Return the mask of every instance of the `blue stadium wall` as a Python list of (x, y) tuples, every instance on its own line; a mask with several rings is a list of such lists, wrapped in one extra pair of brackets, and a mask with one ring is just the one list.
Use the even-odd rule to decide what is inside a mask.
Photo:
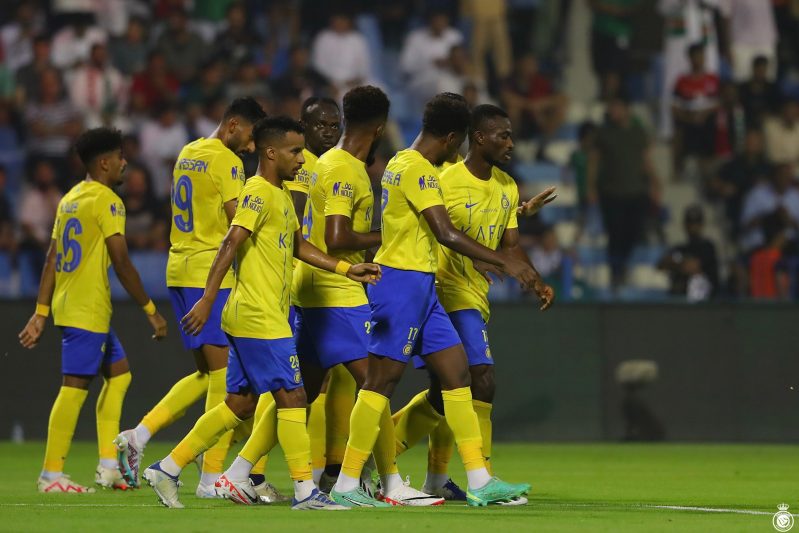
[[(614, 377), (618, 363), (632, 358), (657, 362), (659, 378), (636, 391), (636, 402), (661, 428), (667, 441), (746, 441), (799, 442), (799, 314), (794, 306), (741, 304), (731, 305), (643, 305), (581, 304), (561, 305), (544, 314), (530, 305), (495, 305), (489, 330), (498, 383), (494, 414), (496, 439), (520, 441), (572, 441), (623, 440), (625, 433), (624, 390)], [(36, 350), (24, 351), (15, 338), (33, 307), (32, 301), (0, 302), (0, 329), (6, 342), (0, 362), (0, 439), (8, 439), (14, 426), (21, 426), (26, 438), (44, 438), (50, 406), (59, 388), (60, 338), (57, 328), (50, 327)], [(135, 304), (117, 302), (112, 324), (123, 342), (131, 362), (133, 380), (123, 414), (123, 427), (132, 425), (180, 378), (193, 370), (192, 357), (181, 348), (174, 319), (170, 317), (170, 336), (162, 344), (151, 341), (147, 322)], [(396, 409), (425, 385), (425, 373), (409, 368), (391, 405)], [(79, 422), (77, 438), (94, 439), (94, 400), (101, 384), (95, 382)], [(180, 437), (200, 415), (202, 406), (198, 404), (181, 420), (162, 433), (164, 439)], [(159, 306), (168, 316), (169, 304), (163, 301)]]

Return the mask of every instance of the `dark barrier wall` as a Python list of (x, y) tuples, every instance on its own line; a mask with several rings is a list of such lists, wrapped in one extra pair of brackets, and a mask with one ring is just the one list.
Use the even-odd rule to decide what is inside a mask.
[[(622, 440), (626, 425), (621, 406), (626, 402), (630, 415), (662, 430), (667, 440), (700, 441), (799, 441), (799, 356), (799, 325), (796, 307), (741, 304), (696, 306), (631, 305), (562, 305), (542, 314), (531, 305), (495, 305), (489, 330), (498, 383), (494, 414), (496, 438), (507, 440)], [(21, 426), (27, 439), (45, 436), (49, 409), (60, 384), (60, 337), (56, 327), (50, 327), (36, 350), (24, 351), (15, 338), (34, 306), (29, 302), (1, 302), (0, 307), (0, 331), (6, 342), (0, 362), (0, 439), (8, 438), (15, 424)], [(176, 380), (194, 370), (191, 356), (182, 349), (172, 318), (169, 339), (159, 344), (150, 340), (149, 327), (140, 309), (129, 303), (116, 303), (113, 324), (131, 360), (133, 379), (123, 413), (123, 427), (133, 426)], [(627, 394), (614, 377), (618, 364), (631, 358), (657, 362), (658, 379)], [(397, 409), (425, 384), (425, 373), (409, 369), (391, 406)], [(80, 420), (77, 435), (81, 439), (94, 437), (94, 403), (100, 383), (95, 383)], [(203, 409), (199, 404), (180, 421), (162, 433), (162, 438), (173, 439), (183, 435)], [(171, 314), (167, 303), (160, 304), (165, 315)]]

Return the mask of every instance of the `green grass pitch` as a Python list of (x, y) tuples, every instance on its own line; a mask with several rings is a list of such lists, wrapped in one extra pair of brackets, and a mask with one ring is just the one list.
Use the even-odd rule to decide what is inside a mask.
[[(186, 510), (162, 509), (150, 488), (127, 492), (101, 491), (92, 495), (39, 495), (34, 484), (41, 462), (44, 443), (0, 444), (0, 531), (97, 531), (111, 533), (123, 531), (213, 531), (346, 532), (443, 531), (453, 533), (498, 531), (641, 532), (675, 531), (724, 532), (774, 531), (770, 522), (779, 502), (789, 503), (792, 512), (799, 510), (799, 447), (776, 445), (496, 444), (493, 461), (496, 472), (510, 481), (529, 481), (534, 485), (529, 504), (523, 507), (468, 508), (451, 502), (439, 508), (418, 509), (402, 508), (375, 510), (362, 509), (337, 513), (291, 512), (288, 506), (239, 507), (224, 501), (197, 500), (193, 494), (198, 478), (193, 465), (184, 472), (182, 495)], [(78, 482), (91, 483), (96, 462), (96, 446), (90, 442), (74, 443), (67, 465), (68, 472)], [(421, 446), (400, 458), (401, 469), (418, 486), (422, 483), (426, 461)], [(280, 450), (274, 451), (266, 474), (281, 490), (288, 492), (290, 484)], [(169, 445), (154, 441), (148, 448), (144, 464), (169, 452)], [(456, 481), (464, 481), (459, 463), (452, 463)], [(697, 507), (705, 510), (677, 510), (665, 506)]]

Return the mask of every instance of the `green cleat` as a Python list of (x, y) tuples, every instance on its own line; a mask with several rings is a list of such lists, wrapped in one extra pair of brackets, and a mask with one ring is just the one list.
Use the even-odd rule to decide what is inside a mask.
[(388, 503), (380, 501), (370, 496), (360, 487), (359, 488), (346, 492), (339, 492), (334, 489), (330, 491), (330, 498), (338, 504), (348, 507), (392, 507), (392, 505)]
[(508, 501), (518, 497), (530, 489), (527, 484), (513, 484), (507, 483), (494, 476), (487, 484), (478, 489), (467, 489), (467, 504), (470, 506), (486, 506), (492, 503)]

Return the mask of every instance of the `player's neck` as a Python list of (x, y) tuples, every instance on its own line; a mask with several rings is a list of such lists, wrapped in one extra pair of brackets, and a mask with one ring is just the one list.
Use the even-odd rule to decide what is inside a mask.
[(339, 142), (336, 147), (347, 152), (361, 161), (365, 162), (369, 154), (372, 143), (372, 139), (369, 137), (353, 131), (345, 129)]
[(107, 187), (112, 188), (111, 182), (109, 178), (100, 176), (94, 176), (87, 173), (83, 181), (92, 182), (96, 182), (106, 186)]
[(267, 166), (260, 162), (256, 170), (256, 175), (260, 176), (268, 182), (278, 188), (282, 188), (283, 181), (275, 171)]
[(438, 140), (422, 132), (421, 131), (411, 145), (410, 149), (417, 151), (432, 164), (435, 165), (436, 161), (440, 161), (439, 157), (439, 153), (441, 149)]
[(493, 165), (483, 158), (476, 156), (470, 151), (465, 158), (464, 163), (468, 170), (476, 177), (482, 180), (489, 180), (491, 177)]

